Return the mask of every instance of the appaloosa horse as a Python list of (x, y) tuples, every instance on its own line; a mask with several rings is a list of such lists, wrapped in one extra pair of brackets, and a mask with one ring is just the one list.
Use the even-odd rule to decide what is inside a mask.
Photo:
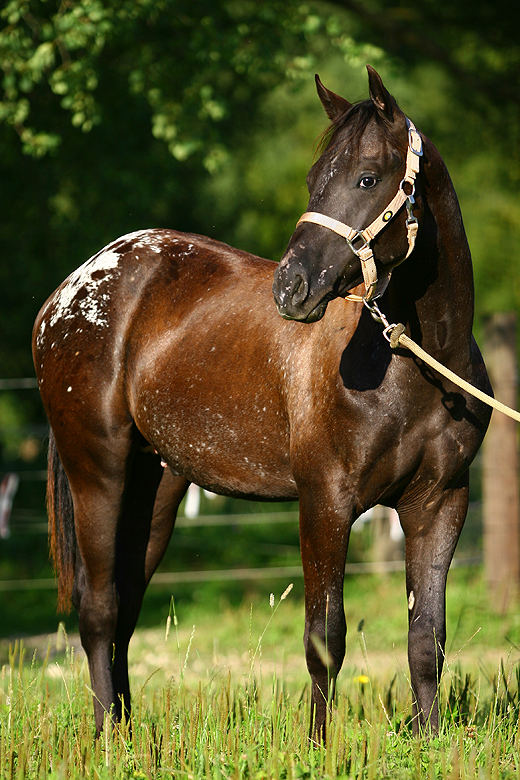
[[(310, 207), (296, 228), (280, 266), (205, 237), (168, 230), (143, 230), (119, 238), (71, 274), (41, 308), (34, 329), (34, 359), (41, 394), (51, 427), (48, 487), (51, 544), (58, 575), (60, 605), (74, 603), (79, 612), (81, 640), (88, 657), (98, 733), (108, 711), (117, 719), (130, 704), (127, 651), (147, 585), (166, 548), (180, 502), (190, 481), (225, 495), (274, 500), (299, 499), (301, 551), (305, 586), (305, 653), (312, 682), (313, 734), (323, 735), (328, 703), (344, 656), (346, 628), (343, 606), (344, 569), (350, 530), (355, 518), (377, 502), (397, 508), (406, 539), (406, 580), (409, 615), (409, 657), (416, 728), (438, 726), (437, 688), (445, 648), (445, 579), (468, 506), (468, 468), (483, 438), (490, 412), (483, 405), (436, 376), (404, 350), (392, 351), (366, 305), (341, 297), (365, 279), (367, 301), (380, 297), (381, 309), (442, 362), (482, 389), (489, 389), (484, 364), (472, 336), (473, 288), (470, 254), (454, 189), (438, 151), (404, 116), (374, 70), (369, 68), (370, 100), (352, 105), (317, 82), (319, 96), (332, 123), (321, 156), (309, 173)], [(328, 669), (319, 650), (319, 640), (328, 647)]]

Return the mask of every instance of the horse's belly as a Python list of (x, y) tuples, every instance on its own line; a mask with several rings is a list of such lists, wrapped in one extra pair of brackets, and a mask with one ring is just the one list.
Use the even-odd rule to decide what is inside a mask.
[(158, 452), (174, 473), (183, 475), (191, 481), (207, 489), (226, 495), (279, 499), (297, 498), (296, 487), (290, 469), (288, 436), (283, 427), (277, 424), (276, 415), (270, 420), (266, 410), (237, 409), (235, 415), (226, 416), (222, 411), (212, 410), (207, 407), (196, 409), (184, 404), (182, 399), (174, 399), (167, 409), (158, 404), (151, 411), (145, 402), (136, 416), (139, 428), (145, 437)]

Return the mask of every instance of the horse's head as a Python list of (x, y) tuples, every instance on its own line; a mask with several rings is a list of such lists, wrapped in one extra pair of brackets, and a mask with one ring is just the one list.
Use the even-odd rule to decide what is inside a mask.
[(398, 107), (375, 70), (368, 66), (370, 99), (354, 105), (325, 88), (316, 75), (318, 95), (332, 123), (326, 135), (328, 144), (308, 174), (307, 181), (310, 197), (307, 211), (300, 220), (275, 273), (273, 292), (279, 312), (285, 318), (314, 323), (322, 317), (330, 300), (342, 295), (364, 280), (368, 299), (373, 299), (385, 292), (392, 270), (411, 252), (418, 224), (412, 212), (415, 179), (422, 149), (420, 136)]

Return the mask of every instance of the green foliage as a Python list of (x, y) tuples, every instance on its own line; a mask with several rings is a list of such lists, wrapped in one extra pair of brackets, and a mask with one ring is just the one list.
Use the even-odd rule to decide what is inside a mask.
[[(465, 107), (486, 112), (486, 121), (497, 129), (504, 119), (518, 118), (519, 102), (518, 82), (519, 78), (520, 48), (508, 0), (497, 0), (492, 4), (482, 3), (477, 5), (470, 0), (460, 0), (456, 3), (439, 3), (434, 0), (403, 0), (390, 6), (383, 0), (332, 0), (332, 5), (345, 9), (351, 22), (352, 35), (380, 46), (397, 61), (406, 64), (412, 77), (415, 67), (428, 63), (433, 64), (447, 76), (451, 99), (462, 102)], [(504, 130), (505, 134), (518, 133), (518, 127), (507, 126)]]
[(9, 437), (6, 438), (6, 451), (1, 453), (2, 457), (11, 458), (17, 455), (22, 438), (24, 419), (23, 411), (15, 396), (4, 394), (0, 394), (0, 431), (9, 432)]
[(69, 115), (72, 125), (87, 133), (110, 115), (106, 84), (118, 80), (129, 99), (140, 99), (148, 110), (152, 135), (166, 143), (172, 155), (181, 162), (198, 151), (208, 169), (214, 171), (225, 158), (226, 134), (232, 132), (238, 114), (250, 111), (255, 100), (284, 76), (294, 79), (307, 69), (306, 36), (321, 27), (321, 20), (299, 2), (274, 0), (258, 4), (251, 0), (214, 2), (207, 0), (149, 0), (116, 2), (108, 0), (82, 0), (76, 3), (32, 2), (28, 0), (10, 0), (1, 13), (5, 26), (0, 35), (0, 47), (5, 95), (0, 108), (0, 120), (13, 127), (19, 135), (25, 151), (37, 157), (55, 150), (65, 133), (55, 122), (60, 107)]

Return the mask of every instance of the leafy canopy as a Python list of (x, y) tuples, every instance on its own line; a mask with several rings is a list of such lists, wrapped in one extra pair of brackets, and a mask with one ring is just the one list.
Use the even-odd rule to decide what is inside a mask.
[(259, 96), (283, 79), (296, 79), (308, 66), (306, 37), (322, 25), (306, 6), (291, 0), (269, 0), (259, 3), (254, 0), (142, 0), (59, 2), (32, 0), (10, 0), (0, 14), (5, 25), (0, 35), (0, 55), (3, 73), (4, 98), (0, 105), (0, 120), (16, 130), (26, 153), (37, 156), (56, 151), (65, 134), (62, 112), (68, 115), (73, 126), (86, 132), (110, 118), (109, 83), (117, 83), (130, 100), (140, 100), (144, 111), (149, 112), (151, 134), (166, 143), (172, 156), (180, 161), (199, 151), (208, 170), (215, 170), (225, 153), (226, 141), (239, 121), (246, 121)]

